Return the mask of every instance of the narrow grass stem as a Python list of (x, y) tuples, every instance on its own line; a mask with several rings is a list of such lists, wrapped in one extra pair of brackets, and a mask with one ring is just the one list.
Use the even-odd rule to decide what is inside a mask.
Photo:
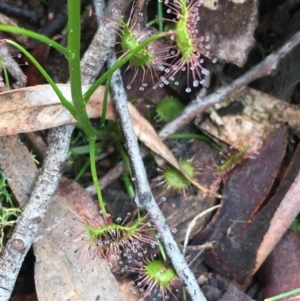
[(10, 86), (8, 74), (7, 69), (4, 65), (3, 67), (4, 81), (5, 81), (6, 89), (9, 90), (11, 89)]
[[(272, 301), (279, 300), (285, 298), (286, 298), (295, 294), (300, 293), (300, 288), (299, 288), (292, 290), (285, 293), (283, 293), (273, 297), (265, 299), (264, 301)], [(297, 298), (296, 296), (295, 299)], [(292, 301), (292, 298), (291, 299)]]

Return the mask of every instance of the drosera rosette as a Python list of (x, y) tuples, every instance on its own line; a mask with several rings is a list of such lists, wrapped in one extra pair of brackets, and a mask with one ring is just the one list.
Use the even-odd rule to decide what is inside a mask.
[[(178, 169), (168, 164), (160, 170), (161, 174), (154, 181), (159, 185), (163, 185), (168, 190), (172, 192), (177, 192), (183, 194), (185, 197), (187, 190), (191, 187), (191, 183), (187, 177), (181, 173)], [(181, 168), (191, 179), (195, 179), (196, 173), (196, 167), (194, 163), (193, 164), (193, 159), (180, 159), (179, 164)]]
[(164, 75), (160, 79), (164, 84), (168, 84), (170, 80), (173, 81), (176, 86), (180, 83), (174, 79), (178, 74), (185, 71), (187, 72), (187, 80), (188, 86), (185, 91), (189, 93), (189, 92), (193, 91), (189, 85), (191, 79), (193, 87), (199, 87), (199, 85), (204, 84), (203, 76), (209, 75), (209, 70), (203, 67), (204, 59), (206, 57), (216, 63), (216, 59), (212, 55), (208, 36), (201, 36), (198, 30), (197, 25), (200, 19), (199, 14), (199, 7), (203, 4), (203, 0), (164, 0), (164, 4), (168, 7), (167, 13), (172, 14), (177, 18), (169, 21), (175, 22), (174, 28), (168, 32), (172, 40), (174, 40), (174, 45), (170, 55), (172, 58), (171, 62), (166, 66)]
[(175, 118), (183, 109), (184, 107), (182, 103), (175, 97), (171, 96), (166, 96), (162, 101), (157, 104), (156, 105), (156, 111), (155, 120), (158, 122), (168, 122)]
[(84, 221), (79, 217), (84, 226), (84, 230), (78, 233), (72, 231), (66, 230), (66, 234), (71, 235), (74, 240), (72, 241), (78, 241), (83, 242), (84, 246), (81, 257), (88, 257), (92, 259), (96, 259), (99, 256), (107, 260), (108, 264), (112, 269), (113, 265), (113, 262), (117, 264), (122, 264), (122, 257), (128, 257), (132, 253), (137, 253), (144, 250), (147, 246), (156, 247), (156, 240), (151, 235), (151, 231), (153, 227), (147, 215), (141, 216), (138, 208), (134, 214), (128, 213), (126, 218), (122, 221), (119, 217), (115, 222), (106, 218), (103, 219), (105, 224), (98, 224), (95, 222), (91, 223)]
[(139, 258), (139, 260), (133, 259), (133, 265), (128, 265), (126, 271), (137, 274), (137, 277), (133, 283), (134, 287), (132, 290), (133, 294), (139, 292), (143, 297), (138, 301), (145, 301), (147, 297), (152, 296), (152, 300), (168, 300), (171, 294), (176, 300), (178, 300), (174, 294), (179, 292), (183, 285), (181, 278), (179, 277), (171, 264), (168, 260), (162, 245), (159, 241), (157, 241), (160, 252), (162, 259), (158, 258), (157, 254), (152, 255), (150, 258), (146, 257)]
[[(137, 77), (139, 70), (142, 70), (143, 74), (140, 87), (138, 88), (142, 91), (148, 86), (147, 79), (148, 75), (151, 79), (153, 88), (162, 87), (165, 85), (158, 79), (160, 78), (159, 73), (164, 71), (165, 67), (165, 62), (169, 57), (169, 50), (171, 47), (168, 42), (161, 39), (157, 39), (150, 43), (135, 54), (129, 61), (128, 69), (133, 69), (134, 71), (131, 81), (127, 86), (127, 89), (131, 89), (131, 85)], [(139, 13), (137, 20), (132, 20), (133, 14), (136, 4), (134, 2), (129, 17), (126, 23), (123, 19), (120, 22), (120, 26), (118, 31), (120, 38), (120, 42), (123, 53), (121, 57), (125, 56), (140, 45), (144, 41), (151, 36), (156, 33), (156, 30), (147, 26), (146, 29), (141, 29), (139, 25), (139, 20), (143, 15), (143, 13)]]

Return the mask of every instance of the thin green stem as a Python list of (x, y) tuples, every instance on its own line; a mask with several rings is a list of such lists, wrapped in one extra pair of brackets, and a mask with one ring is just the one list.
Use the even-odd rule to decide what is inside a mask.
[(93, 181), (98, 199), (99, 205), (104, 217), (107, 217), (108, 215), (105, 206), (103, 198), (97, 175), (96, 167), (95, 148), (95, 140), (93, 139), (89, 141), (90, 155), (90, 160), (91, 172)]
[(300, 293), (300, 288), (299, 288), (292, 290), (282, 294), (269, 298), (265, 299), (264, 301), (273, 301), (281, 299), (286, 298), (295, 294)]
[(84, 100), (86, 105), (87, 104), (91, 96), (100, 85), (111, 76), (116, 70), (121, 68), (124, 64), (130, 60), (133, 56), (150, 43), (160, 38), (166, 37), (167, 33), (159, 33), (150, 37), (139, 44), (136, 48), (125, 55), (120, 57), (111, 68), (100, 77), (88, 90), (84, 95)]
[(90, 162), (86, 161), (84, 165), (77, 174), (75, 178), (74, 179), (75, 182), (78, 182), (79, 180), (88, 168), (90, 164)]
[(98, 180), (96, 168), (95, 151), (96, 133), (88, 117), (82, 93), (82, 88), (80, 62), (80, 40), (81, 35), (80, 20), (80, 0), (68, 0), (68, 50), (75, 55), (73, 57), (68, 59), (69, 65), (71, 89), (71, 94), (75, 109), (77, 119), (79, 122), (84, 132), (89, 143), (90, 151), (90, 163), (93, 182), (97, 193), (98, 201), (104, 217), (108, 216), (105, 206), (100, 186)]
[(167, 261), (167, 258), (166, 253), (162, 244), (159, 239), (156, 239), (158, 243), (158, 247), (163, 260), (166, 264)]
[(158, 1), (157, 4), (157, 14), (158, 12), (157, 18), (159, 30), (161, 32), (163, 32), (163, 5), (162, 1)]
[(123, 182), (128, 195), (131, 200), (133, 200), (135, 196), (135, 191), (132, 184), (132, 181), (127, 171), (122, 173), (121, 177), (120, 177)]
[(37, 40), (46, 44), (54, 48), (65, 55), (66, 58), (69, 59), (73, 57), (73, 53), (68, 49), (56, 42), (49, 38), (45, 36), (32, 31), (26, 29), (8, 25), (0, 25), (0, 31), (3, 31), (13, 33), (21, 34)]
[(68, 0), (68, 50), (74, 54), (73, 57), (68, 59), (69, 65), (70, 78), (71, 92), (73, 102), (75, 109), (76, 114), (76, 118), (80, 124), (85, 134), (88, 141), (92, 140), (96, 140), (96, 135), (88, 116), (82, 95), (81, 77), (80, 60), (80, 7), (80, 0)]
[(122, 132), (119, 126), (120, 125), (116, 125), (115, 127), (115, 131), (117, 135), (117, 138), (115, 143), (114, 144), (115, 149), (116, 149), (121, 156), (122, 159), (126, 168), (126, 169), (131, 177), (132, 179), (133, 175), (129, 159), (126, 152), (125, 151), (120, 142), (123, 138)]
[(101, 116), (100, 123), (100, 127), (104, 127), (105, 125), (107, 109), (108, 98), (109, 94), (111, 80), (111, 76), (108, 77), (105, 87), (104, 96), (104, 98), (103, 103)]
[(3, 66), (4, 79), (7, 90), (10, 90), (10, 86), (8, 74), (6, 66)]
[(62, 104), (67, 110), (69, 110), (72, 115), (76, 118), (74, 106), (65, 98), (56, 84), (52, 79), (48, 73), (46, 71), (34, 57), (23, 47), (17, 43), (11, 40), (7, 39), (5, 41), (9, 44), (13, 45), (15, 47), (25, 55), (35, 66), (41, 73), (47, 81), (51, 86), (55, 93), (56, 93)]

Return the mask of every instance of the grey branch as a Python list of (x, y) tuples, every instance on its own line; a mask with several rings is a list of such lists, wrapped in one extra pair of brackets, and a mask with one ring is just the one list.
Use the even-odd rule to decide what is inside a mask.
[[(89, 51), (85, 53), (82, 59), (81, 64), (82, 76), (87, 79), (83, 84), (92, 84), (96, 79), (99, 73), (107, 59), (108, 54), (115, 45), (117, 28), (119, 23), (120, 18), (124, 15), (131, 2), (127, 0), (112, 0), (108, 2), (108, 5), (105, 11), (105, 18), (101, 18), (99, 15), (99, 24), (98, 29), (94, 37), (92, 42), (89, 47)], [(97, 9), (96, 12), (99, 13), (104, 11), (103, 7), (102, 9)], [(98, 0), (94, 2), (100, 2)], [(98, 54), (101, 53), (101, 56)]]
[[(137, 138), (133, 129), (127, 105), (127, 96), (123, 84), (121, 75), (118, 69), (114, 74), (111, 81), (111, 95), (120, 119), (121, 126), (123, 131), (125, 142), (130, 160), (135, 180), (137, 192), (136, 202), (138, 206), (147, 210), (161, 237), (167, 252), (175, 269), (184, 282), (189, 293), (193, 301), (205, 301), (206, 299), (201, 291), (193, 273), (190, 270), (173, 237), (164, 217), (159, 208), (151, 192), (143, 162), (139, 149)], [(108, 58), (107, 65), (108, 69), (113, 65), (116, 59), (114, 51)]]

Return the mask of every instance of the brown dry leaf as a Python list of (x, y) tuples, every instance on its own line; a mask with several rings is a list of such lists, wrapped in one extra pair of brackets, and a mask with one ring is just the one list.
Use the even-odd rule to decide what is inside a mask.
[[(62, 106), (57, 96), (50, 85), (38, 85), (40, 86), (29, 87), (2, 93), (0, 95), (0, 135), (8, 135), (45, 129), (76, 122), (72, 115)], [(181, 170), (177, 160), (165, 145), (160, 139), (152, 125), (138, 112), (134, 106), (128, 103), (129, 110), (135, 133), (142, 142), (153, 151), (176, 168)], [(88, 116), (95, 119), (101, 115), (104, 89), (101, 85), (91, 97), (87, 107)], [(112, 120), (118, 120), (112, 103), (109, 100), (108, 105), (106, 118)], [(69, 85), (59, 85), (60, 90), (67, 99), (71, 99), (70, 89)], [(186, 177), (198, 188), (206, 192), (210, 191), (185, 174)], [(86, 91), (88, 87), (84, 87), (82, 91)]]
[[(40, 85), (32, 87), (24, 88), (6, 92), (0, 94), (0, 113), (1, 117), (0, 122), (0, 136), (9, 135), (46, 129), (62, 125), (76, 122), (72, 115), (61, 105), (57, 96), (50, 85)], [(91, 101), (87, 108), (90, 118), (94, 118), (99, 117), (102, 98), (101, 96), (100, 100)], [(71, 100), (71, 97), (69, 85), (59, 85), (59, 87), (66, 98)], [(102, 88), (100, 92), (104, 92)]]
[(199, 128), (209, 134), (223, 141), (232, 146), (241, 152), (246, 145), (248, 153), (257, 153), (261, 148), (264, 143), (269, 136), (271, 132), (271, 130), (262, 124), (257, 122), (250, 118), (244, 115), (229, 115), (222, 117), (222, 125), (217, 126), (210, 120), (212, 119), (206, 118), (199, 126)]
[[(68, 301), (66, 300), (79, 301), (104, 300), (109, 301), (119, 301), (123, 300), (119, 290), (118, 284), (111, 272), (106, 261), (99, 257), (93, 260), (84, 253), (83, 242), (76, 242), (64, 233), (65, 230), (74, 230), (77, 232), (84, 231), (84, 226), (78, 220), (74, 220), (74, 213), (70, 212), (71, 205), (67, 199), (67, 195), (62, 196), (61, 191), (66, 182), (63, 182), (55, 195), (54, 199), (51, 203), (45, 217), (42, 222), (35, 240), (34, 251), (36, 256), (35, 273), (35, 279), (36, 289), (39, 301)], [(78, 186), (79, 194), (81, 199), (84, 190)], [(76, 262), (80, 262), (84, 271), (75, 266)], [(62, 244), (65, 244), (65, 248), (61, 249)]]

